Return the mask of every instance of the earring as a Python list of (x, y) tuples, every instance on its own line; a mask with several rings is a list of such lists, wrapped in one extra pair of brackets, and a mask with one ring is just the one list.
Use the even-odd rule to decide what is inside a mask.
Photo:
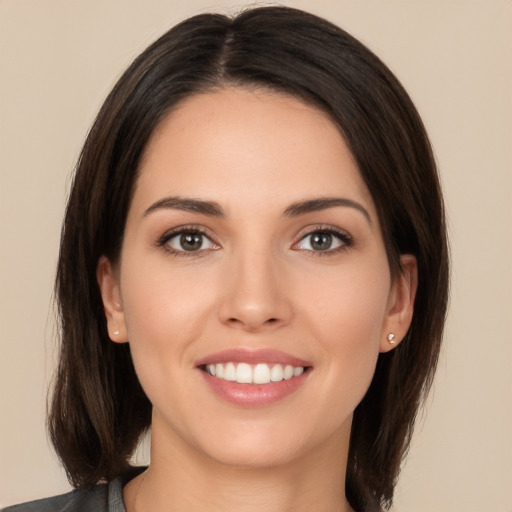
[(118, 330), (116, 330), (112, 333), (115, 335), (119, 335), (120, 331)]
[(395, 337), (396, 339), (396, 335), (392, 333), (391, 333), (387, 335), (388, 342), (392, 345), (394, 345), (396, 342)]

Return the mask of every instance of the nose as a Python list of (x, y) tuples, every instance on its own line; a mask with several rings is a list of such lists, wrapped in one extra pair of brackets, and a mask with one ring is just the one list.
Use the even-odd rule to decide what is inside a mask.
[(270, 251), (260, 251), (256, 252), (247, 250), (231, 259), (227, 265), (223, 287), (224, 292), (219, 310), (219, 314), (221, 322), (233, 328), (241, 329), (250, 332), (256, 332), (275, 329), (289, 323), (292, 317), (293, 313), (285, 271)]

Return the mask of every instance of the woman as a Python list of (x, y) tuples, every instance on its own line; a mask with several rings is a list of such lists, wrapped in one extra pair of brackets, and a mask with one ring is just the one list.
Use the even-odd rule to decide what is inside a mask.
[[(199, 15), (183, 22), (156, 41), (127, 70), (105, 102), (91, 130), (79, 161), (64, 223), (56, 286), (62, 325), (62, 350), (49, 421), (52, 441), (77, 492), (7, 510), (161, 510), (376, 511), (389, 508), (400, 466), (412, 433), (415, 415), (432, 381), (439, 351), (447, 299), (447, 249), (441, 193), (429, 142), (415, 108), (397, 80), (375, 56), (348, 34), (322, 19), (294, 9), (275, 7), (249, 10), (232, 19), (219, 15)], [(152, 427), (151, 465), (147, 468), (130, 469), (129, 460), (142, 433)]]

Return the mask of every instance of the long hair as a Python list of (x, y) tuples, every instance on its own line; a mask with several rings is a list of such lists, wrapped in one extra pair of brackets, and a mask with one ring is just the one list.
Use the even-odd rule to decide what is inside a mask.
[(151, 405), (139, 384), (131, 359), (129, 345), (110, 342), (95, 270), (102, 254), (115, 262), (119, 258), (125, 223), (143, 151), (160, 120), (182, 100), (192, 95), (232, 86), (265, 88), (292, 95), (326, 112), (341, 131), (357, 163), (361, 175), (376, 205), (392, 274), (400, 273), (399, 255), (409, 253), (417, 258), (419, 279), (412, 325), (398, 348), (380, 356), (371, 386), (354, 413), (347, 470), (346, 495), (352, 507), (360, 512), (376, 512), (390, 507), (400, 466), (409, 445), (416, 414), (432, 382), (439, 353), (447, 303), (448, 285), (448, 256), (443, 204), (435, 162), (426, 132), (413, 103), (397, 79), (373, 53), (346, 32), (323, 19), (286, 6), (250, 9), (232, 18), (215, 14), (202, 14), (181, 22), (146, 49), (128, 68), (105, 101), (89, 133), (78, 162), (64, 220), (55, 290), (60, 313), (62, 346), (49, 417), (50, 437), (74, 486), (83, 487), (114, 479), (128, 468), (130, 458), (142, 433), (151, 425)]

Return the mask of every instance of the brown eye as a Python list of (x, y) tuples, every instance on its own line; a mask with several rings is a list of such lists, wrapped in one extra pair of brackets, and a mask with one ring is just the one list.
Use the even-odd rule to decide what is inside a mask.
[(165, 245), (171, 250), (177, 253), (187, 253), (199, 252), (205, 250), (218, 248), (218, 246), (211, 241), (205, 234), (199, 231), (190, 230), (186, 231), (176, 232), (165, 240)]
[(179, 244), (180, 243), (182, 249), (186, 251), (194, 251), (198, 250), (202, 247), (203, 243), (203, 235), (196, 233), (185, 233), (180, 236)]
[(323, 251), (331, 249), (333, 242), (333, 236), (329, 233), (316, 233), (311, 235), (310, 242), (311, 248), (316, 251)]
[(303, 250), (320, 253), (325, 252), (334, 252), (338, 249), (351, 245), (351, 237), (346, 233), (332, 229), (333, 230), (318, 230), (311, 232), (303, 237), (293, 248), (295, 250)]

